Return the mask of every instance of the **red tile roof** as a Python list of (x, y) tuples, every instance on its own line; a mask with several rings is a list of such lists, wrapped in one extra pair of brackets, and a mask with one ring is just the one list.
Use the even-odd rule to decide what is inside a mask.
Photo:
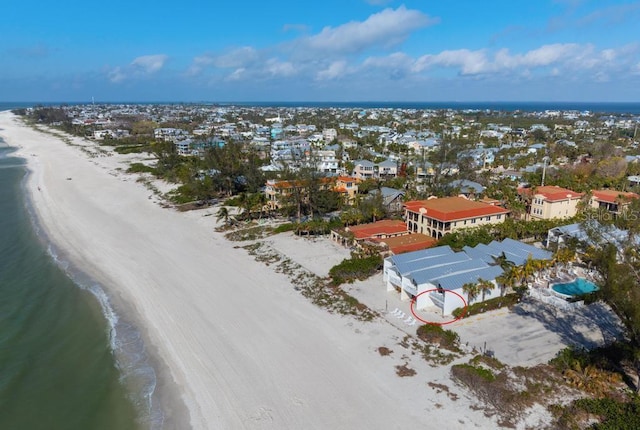
[(375, 239), (372, 241), (385, 244), (390, 251), (395, 255), (407, 252), (410, 252), (428, 248), (433, 246), (437, 243), (436, 239), (426, 235), (418, 233), (406, 235), (382, 239)]
[(364, 239), (371, 238), (383, 235), (396, 235), (404, 233), (408, 233), (406, 223), (401, 220), (383, 220), (373, 223), (365, 224), (347, 227), (346, 230), (351, 231), (356, 239)]
[(509, 211), (503, 208), (497, 206), (471, 200), (461, 197), (447, 197), (437, 199), (413, 201), (406, 202), (404, 205), (408, 211), (425, 215), (430, 218), (440, 221), (450, 221), (508, 213)]
[(541, 195), (548, 201), (560, 201), (570, 199), (578, 199), (584, 195), (584, 193), (580, 193), (564, 188), (557, 186), (540, 186), (534, 189), (530, 188), (518, 188), (518, 193), (528, 195)]
[(602, 202), (617, 203), (619, 198), (629, 201), (631, 199), (640, 197), (638, 194), (631, 192), (625, 192), (613, 190), (606, 189), (604, 190), (592, 190), (591, 192), (594, 198)]

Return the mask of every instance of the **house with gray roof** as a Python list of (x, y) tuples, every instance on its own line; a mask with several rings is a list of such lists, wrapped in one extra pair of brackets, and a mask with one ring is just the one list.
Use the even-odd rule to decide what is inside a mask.
[[(496, 278), (504, 272), (498, 263), (502, 256), (517, 266), (525, 264), (528, 258), (547, 260), (552, 260), (552, 253), (512, 239), (506, 239), (500, 242), (494, 241), (488, 244), (481, 244), (474, 247), (466, 247), (460, 252), (455, 252), (448, 246), (434, 248), (392, 256), (385, 259), (383, 266), (383, 278), (388, 291), (398, 291), (402, 300), (415, 300), (415, 308), (419, 310), (431, 307), (439, 308), (443, 315), (450, 315), (454, 309), (462, 307), (469, 303), (469, 296), (462, 290), (465, 284), (476, 283), (482, 280), (488, 281), (494, 286), (483, 294), (484, 300), (495, 297), (501, 293)], [(477, 296), (473, 302), (483, 300)]]
[(403, 208), (403, 204), (405, 193), (405, 191), (392, 188), (388, 187), (381, 187), (380, 190), (376, 189), (370, 191), (369, 194), (375, 196), (381, 193), (382, 197), (382, 203), (387, 213), (397, 213), (402, 212)]

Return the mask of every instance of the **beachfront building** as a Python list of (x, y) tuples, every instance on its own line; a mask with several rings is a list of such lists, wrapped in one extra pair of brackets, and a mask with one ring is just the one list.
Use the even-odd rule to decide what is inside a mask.
[(577, 213), (577, 207), (578, 203), (582, 198), (585, 193), (580, 193), (564, 188), (557, 186), (541, 186), (534, 188), (518, 188), (518, 193), (522, 198), (528, 202), (527, 209), (527, 215), (532, 219), (564, 219), (574, 217)]
[(605, 210), (613, 214), (621, 214), (633, 199), (637, 199), (640, 195), (632, 192), (625, 192), (607, 189), (602, 190), (592, 190), (589, 205), (594, 209)]
[(373, 239), (382, 239), (405, 235), (409, 234), (403, 221), (399, 220), (381, 220), (376, 222), (364, 224), (349, 226), (339, 230), (333, 230), (331, 236), (332, 240), (340, 243), (345, 246), (354, 246)]
[[(469, 304), (497, 297), (501, 293), (496, 279), (504, 270), (496, 263), (498, 258), (502, 256), (517, 266), (525, 264), (528, 258), (539, 260), (552, 260), (552, 253), (512, 239), (506, 239), (501, 242), (493, 241), (487, 245), (481, 244), (474, 247), (466, 247), (460, 252), (455, 252), (448, 246), (437, 247), (388, 257), (384, 260), (383, 273), (383, 280), (389, 292), (395, 291), (399, 293), (401, 300), (416, 300), (415, 306), (417, 310), (435, 307), (441, 310), (443, 315), (450, 315), (454, 309), (465, 306), (459, 295)], [(478, 283), (483, 279), (489, 287), (472, 300), (464, 290), (466, 284)]]
[(342, 229), (332, 230), (331, 235), (332, 240), (344, 246), (350, 247), (354, 247), (362, 249), (365, 245), (378, 248), (380, 253), (384, 256), (393, 255), (425, 249), (434, 246), (438, 240), (422, 234), (411, 234), (406, 228), (406, 224), (400, 220), (381, 220), (376, 222), (352, 226), (348, 226)]
[(425, 200), (409, 201), (404, 204), (407, 229), (412, 232), (425, 234), (438, 239), (447, 234), (465, 228), (475, 227), (488, 224), (498, 224), (504, 222), (509, 211), (498, 206), (477, 201), (469, 200), (463, 197), (448, 197), (444, 198), (436, 198)]

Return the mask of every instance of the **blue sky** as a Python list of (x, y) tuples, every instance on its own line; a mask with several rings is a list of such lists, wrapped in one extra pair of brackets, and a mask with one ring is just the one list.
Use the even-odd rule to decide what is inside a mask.
[(179, 2), (139, 0), (113, 0), (101, 3), (72, 0), (56, 1), (14, 2), (0, 14), (0, 101), (91, 101), (174, 101), (640, 101), (640, 1), (616, 0), (444, 0), (396, 1), (392, 0), (256, 1), (183, 0)]

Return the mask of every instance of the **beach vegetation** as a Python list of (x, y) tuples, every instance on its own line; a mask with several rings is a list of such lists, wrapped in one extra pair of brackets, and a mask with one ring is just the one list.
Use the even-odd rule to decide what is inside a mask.
[(444, 329), (441, 325), (431, 324), (424, 324), (417, 328), (416, 333), (418, 338), (425, 342), (439, 345), (439, 347), (455, 352), (460, 352), (459, 343), (459, 335), (453, 331)]
[(640, 428), (640, 398), (636, 397), (626, 401), (622, 401), (618, 399), (606, 398), (582, 398), (574, 401), (568, 406), (559, 406), (558, 404), (550, 410), (555, 413), (556, 417), (555, 425), (559, 428), (570, 429), (580, 429), (585, 428), (601, 430), (607, 430), (636, 429)]
[(330, 269), (329, 274), (331, 280), (334, 285), (340, 285), (344, 283), (351, 283), (357, 280), (365, 280), (381, 270), (382, 264), (382, 257), (376, 254), (375, 255), (345, 259), (340, 263)]
[(472, 304), (464, 308), (457, 308), (452, 311), (452, 316), (456, 318), (463, 318), (506, 307), (510, 308), (519, 302), (520, 298), (518, 294), (507, 294), (507, 295), (494, 298)]
[(127, 169), (127, 173), (148, 173), (155, 174), (157, 170), (153, 167), (146, 165), (142, 163), (131, 163)]
[(408, 363), (403, 364), (405, 365), (397, 365), (396, 368), (396, 374), (401, 377), (409, 377), (414, 376), (418, 373), (413, 369), (408, 367)]

